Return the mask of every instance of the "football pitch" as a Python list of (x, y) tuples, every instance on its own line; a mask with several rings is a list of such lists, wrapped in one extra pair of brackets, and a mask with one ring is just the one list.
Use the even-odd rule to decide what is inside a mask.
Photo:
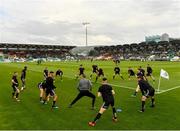
[[(122, 61), (120, 64), (122, 76), (126, 79), (124, 80), (117, 76), (113, 81), (112, 77), (114, 72), (113, 71), (115, 64), (111, 61), (81, 61), (79, 62), (46, 62), (39, 65), (33, 62), (23, 63), (0, 63), (0, 72), (1, 76), (0, 81), (0, 129), (9, 130), (23, 130), (28, 129), (33, 130), (58, 130), (62, 129), (67, 130), (87, 130), (132, 130), (173, 130), (180, 129), (180, 62), (151, 62), (129, 61)], [(91, 99), (84, 97), (71, 108), (67, 107), (76, 96), (78, 92), (76, 87), (78, 80), (75, 80), (75, 76), (78, 72), (78, 68), (81, 63), (85, 68), (85, 73), (89, 79), (89, 77), (92, 71), (92, 65), (96, 64), (104, 70), (105, 75), (115, 91), (115, 108), (122, 108), (122, 112), (118, 112), (118, 122), (112, 122), (112, 111), (110, 107), (102, 116), (95, 127), (89, 127), (88, 122), (93, 120), (102, 104), (102, 98), (96, 98), (95, 110), (91, 110)], [(156, 104), (155, 108), (150, 108), (150, 99), (146, 103), (146, 109), (144, 113), (137, 112), (139, 111), (141, 104), (140, 98), (142, 93), (138, 93), (138, 97), (130, 97), (137, 85), (137, 81), (136, 78), (132, 78), (132, 80), (128, 80), (127, 70), (130, 65), (137, 73), (137, 67), (142, 66), (145, 70), (148, 63), (149, 63), (153, 70), (153, 74), (156, 80), (155, 83), (148, 77), (149, 81), (154, 88), (157, 89), (160, 69), (164, 69), (169, 73), (170, 79), (168, 80), (161, 78), (160, 92), (155, 96)], [(37, 87), (38, 83), (43, 80), (43, 71), (46, 66), (49, 71), (53, 71), (55, 72), (60, 68), (64, 73), (62, 82), (59, 77), (55, 77), (56, 93), (58, 96), (57, 106), (60, 108), (51, 110), (51, 104), (52, 100), (46, 105), (42, 105), (39, 101), (39, 90)], [(18, 71), (18, 79), (21, 87), (20, 75), (24, 66), (28, 66), (26, 81), (26, 90), (20, 93), (21, 102), (15, 102), (11, 97), (12, 90), (11, 83), (11, 78), (14, 71)], [(100, 78), (97, 83), (94, 83), (95, 79), (95, 75), (94, 74), (92, 79), (93, 85), (92, 93), (96, 94), (101, 82)]]

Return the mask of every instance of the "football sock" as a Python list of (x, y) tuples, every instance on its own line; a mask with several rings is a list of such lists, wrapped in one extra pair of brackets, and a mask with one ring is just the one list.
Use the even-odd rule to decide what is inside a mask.
[(18, 92), (16, 95), (16, 98), (18, 98), (19, 94)]
[(98, 78), (97, 76), (95, 82), (97, 82)]
[(134, 93), (134, 96), (138, 95), (137, 94), (136, 90)]
[(53, 105), (51, 106), (55, 106), (56, 101), (53, 101)]
[(115, 76), (115, 74), (113, 77), (114, 80)]
[(142, 111), (144, 111), (145, 107), (145, 101), (142, 101)]
[(153, 106), (155, 103), (155, 99), (153, 98), (151, 100)]
[(42, 100), (44, 101), (43, 104), (45, 104), (47, 100), (47, 99)]
[(121, 76), (121, 77), (123, 80), (125, 79)]
[(112, 108), (113, 112), (113, 115), (116, 120), (117, 116), (117, 115), (115, 107)]
[(15, 93), (14, 91), (12, 94), (12, 97), (14, 97)]
[(98, 113), (93, 122), (95, 122), (96, 123), (99, 118), (100, 120), (100, 118), (102, 114), (100, 113)]

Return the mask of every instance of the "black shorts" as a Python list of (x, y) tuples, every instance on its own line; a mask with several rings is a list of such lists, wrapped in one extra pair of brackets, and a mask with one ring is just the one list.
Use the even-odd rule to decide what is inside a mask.
[(38, 83), (38, 88), (41, 89), (45, 90), (46, 87), (44, 83)]
[(155, 94), (155, 90), (153, 88), (152, 90), (148, 92), (148, 93), (143, 96), (146, 96), (148, 98), (149, 97), (153, 97)]
[(104, 104), (103, 102), (102, 108), (107, 109), (108, 109), (108, 108), (110, 104), (113, 108), (114, 104), (114, 100), (109, 100), (111, 101), (104, 101)]
[(145, 75), (147, 76), (151, 76), (152, 73), (149, 72)]
[(56, 95), (54, 90), (46, 90), (46, 96), (50, 95), (51, 96), (55, 96)]
[(93, 70), (92, 73), (97, 73), (97, 71), (95, 70)]
[(115, 72), (115, 75), (120, 75), (120, 72)]
[(59, 72), (61, 73), (56, 73), (56, 76), (59, 76), (57, 75), (62, 76), (63, 74), (63, 72)]
[(84, 75), (84, 74), (85, 73), (81, 72), (80, 71), (79, 76)]
[(115, 60), (115, 63), (120, 63), (120, 60)]
[(129, 76), (135, 76), (135, 73), (130, 73)]
[(98, 76), (98, 77), (103, 76), (105, 75), (103, 73), (99, 73)]
[(95, 98), (95, 95), (90, 92), (91, 91), (85, 90), (83, 91), (82, 89), (78, 95), (78, 97), (87, 96), (93, 98)]
[(13, 90), (14, 92), (18, 90), (18, 86), (14, 85), (12, 85)]
[(23, 77), (21, 77), (22, 82), (24, 80), (26, 79)]
[(36, 86), (40, 89), (42, 89), (42, 83), (38, 83), (38, 86)]
[(24, 85), (25, 82), (25, 78), (21, 77), (21, 80)]

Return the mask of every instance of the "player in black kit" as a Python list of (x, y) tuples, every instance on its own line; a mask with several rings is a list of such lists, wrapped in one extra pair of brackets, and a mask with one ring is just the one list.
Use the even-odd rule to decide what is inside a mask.
[(81, 75), (84, 75), (84, 71), (85, 69), (82, 64), (81, 64), (78, 70), (79, 70), (79, 73), (76, 77), (77, 80)]
[[(145, 71), (142, 69), (140, 68), (142, 67), (138, 68), (138, 71), (136, 75), (137, 79), (139, 77), (141, 77), (145, 80), (147, 80), (145, 76), (144, 75)], [(136, 97), (138, 92), (140, 91), (140, 88), (138, 84), (134, 92), (131, 96), (134, 97)]]
[(23, 91), (26, 87), (25, 88), (26, 81), (25, 83), (26, 79), (26, 76), (27, 66), (25, 66), (21, 73), (21, 80), (22, 84), (21, 91)]
[(115, 79), (115, 76), (118, 75), (124, 80), (124, 79), (121, 73), (120, 74), (120, 69), (117, 65), (114, 69), (114, 72), (113, 79)]
[(155, 79), (152, 74), (153, 71), (149, 64), (147, 66), (147, 72), (146, 76), (149, 77), (151, 77), (154, 82), (155, 80)]
[(104, 73), (102, 68), (99, 68), (97, 74), (95, 82), (97, 82), (98, 78), (100, 77), (104, 77)]
[(48, 75), (48, 77), (46, 79), (46, 87), (45, 85), (46, 89), (46, 93), (44, 101), (43, 105), (44, 103), (45, 105), (49, 95), (52, 97), (53, 97), (53, 101), (52, 108), (59, 108), (55, 105), (57, 98), (57, 94), (56, 96), (55, 89), (56, 87), (54, 85), (54, 81), (53, 76), (54, 78), (54, 72), (51, 71)]
[(62, 81), (63, 71), (59, 69), (58, 69), (56, 72), (56, 77), (59, 76)]
[(147, 79), (145, 75), (145, 70), (140, 66), (139, 65), (137, 76), (141, 75), (142, 76), (143, 76), (146, 81)]
[(129, 81), (131, 76), (135, 76), (135, 74), (132, 68), (130, 67), (129, 66), (128, 71), (129, 77), (128, 75)]
[(44, 70), (43, 75), (44, 75), (44, 79), (45, 81), (48, 76), (48, 71), (47, 66)]
[[(139, 66), (138, 71), (136, 75), (136, 77), (141, 77), (145, 80), (147, 81), (147, 79), (145, 75), (145, 70), (141, 68), (143, 67)], [(132, 96), (132, 97), (136, 97), (136, 96), (140, 89), (139, 85), (138, 85), (133, 95)]]
[(17, 74), (18, 76), (17, 72), (13, 72), (15, 73), (13, 74), (11, 82), (12, 82), (12, 89), (13, 87), (12, 98), (13, 98), (17, 101), (19, 102), (20, 100), (18, 98), (20, 92), (18, 88), (19, 84), (17, 78)]
[(154, 97), (155, 93), (155, 89), (145, 80), (144, 80), (142, 76), (138, 76), (137, 79), (138, 77), (138, 84), (140, 88), (142, 95), (141, 100), (142, 104), (140, 112), (144, 112), (145, 110), (145, 103), (146, 99), (150, 97), (151, 99), (151, 107), (154, 107), (155, 105), (155, 101)]
[(101, 95), (103, 99), (103, 104), (100, 109), (99, 112), (92, 122), (87, 123), (90, 125), (88, 126), (95, 126), (97, 121), (98, 121), (103, 113), (108, 109), (109, 105), (111, 105), (113, 113), (113, 118), (112, 118), (115, 123), (117, 120), (117, 115), (116, 110), (114, 106), (114, 96), (112, 96), (116, 94), (115, 93), (111, 86), (107, 83), (107, 79), (105, 78), (103, 78), (103, 81), (101, 86), (99, 87), (98, 94), (99, 98)]
[(98, 66), (96, 65), (92, 65), (92, 72), (90, 76), (90, 79), (92, 79), (92, 75), (95, 73), (96, 75), (98, 71)]
[(38, 82), (38, 87), (40, 91), (40, 96), (39, 94), (40, 98), (40, 102), (43, 103), (44, 101), (43, 100), (45, 96), (46, 82), (45, 80), (43, 81), (39, 83)]

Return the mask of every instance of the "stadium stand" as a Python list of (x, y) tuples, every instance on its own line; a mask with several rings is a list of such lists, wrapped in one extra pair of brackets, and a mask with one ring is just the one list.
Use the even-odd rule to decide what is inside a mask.
[(143, 60), (141, 59), (148, 60), (170, 60), (175, 57), (180, 57), (180, 40), (170, 40), (169, 42), (165, 41), (155, 42), (146, 42), (127, 44), (121, 45), (103, 46), (99, 46), (91, 47), (93, 46), (84, 47), (68, 46), (52, 45), (22, 44), (18, 44), (0, 43), (0, 48), (1, 60), (3, 57), (8, 58), (13, 58), (15, 57), (19, 59), (21, 58), (25, 58), (27, 59), (31, 58), (35, 59), (39, 58), (43, 58), (47, 59), (48, 57), (53, 58), (66, 59), (67, 55), (69, 57), (74, 56), (74, 58), (83, 59), (94, 58), (98, 58), (103, 60), (107, 60), (119, 57), (120, 59), (127, 60)]
[(145, 43), (147, 42), (142, 42), (138, 44), (134, 43), (132, 44), (128, 44), (112, 46), (103, 46), (95, 47), (94, 50), (98, 52), (99, 52), (98, 56), (107, 56), (108, 53), (108, 56), (123, 56), (123, 59), (138, 60), (142, 59), (142, 58), (146, 59), (151, 56), (156, 56), (156, 60), (166, 60), (175, 56), (180, 56), (180, 40), (172, 40), (174, 41), (166, 42), (168, 41), (163, 41), (156, 43), (157, 42), (153, 42)]
[(46, 58), (50, 57), (57, 58), (64, 58), (66, 56), (71, 56), (70, 50), (76, 47), (74, 46), (69, 46), (51, 45), (47, 45), (23, 44), (18, 44), (4, 43), (0, 43), (0, 53), (4, 55), (5, 58), (11, 58), (16, 57), (17, 59), (24, 58)]

